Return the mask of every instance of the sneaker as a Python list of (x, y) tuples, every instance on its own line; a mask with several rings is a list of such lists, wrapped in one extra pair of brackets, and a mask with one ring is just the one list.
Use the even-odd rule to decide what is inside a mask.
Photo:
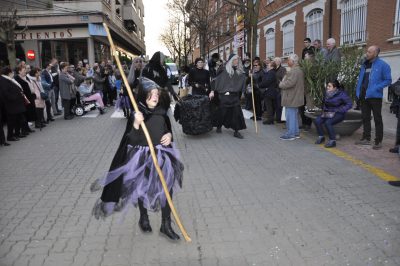
[(324, 142), (325, 141), (325, 137), (323, 136), (319, 136), (315, 143), (316, 144), (320, 144)]
[(290, 140), (295, 140), (296, 138), (292, 136), (291, 136), (284, 135), (279, 138), (282, 140), (287, 140), (292, 141)]
[(371, 145), (371, 141), (367, 139), (364, 139), (364, 138), (360, 140), (355, 142), (356, 145)]
[(302, 137), (299, 135), (295, 135), (295, 139), (300, 139)]
[(311, 126), (309, 125), (304, 125), (303, 127), (303, 131), (306, 132), (308, 132), (310, 130)]
[(273, 121), (266, 120), (261, 123), (265, 125), (270, 125), (274, 124), (274, 121)]
[(382, 142), (375, 142), (372, 148), (375, 150), (379, 150), (382, 149)]
[[(256, 117), (256, 121), (259, 121), (263, 119), (260, 117)], [(254, 116), (253, 116), (249, 118), (252, 120), (254, 120)]]
[(334, 140), (329, 140), (328, 143), (327, 143), (323, 146), (326, 148), (331, 148), (336, 147), (336, 141)]
[(397, 146), (398, 147), (390, 148), (389, 151), (391, 153), (399, 153), (399, 147)]

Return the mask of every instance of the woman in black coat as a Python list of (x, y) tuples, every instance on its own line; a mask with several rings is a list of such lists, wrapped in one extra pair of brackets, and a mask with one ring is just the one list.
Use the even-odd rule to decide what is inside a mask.
[(26, 70), (26, 66), (24, 65), (19, 65), (17, 68), (17, 75), (15, 76), (15, 80), (20, 84), (23, 90), (24, 95), (26, 96), (30, 103), (26, 105), (26, 111), (24, 115), (21, 127), (22, 131), (22, 134), (27, 135), (31, 132), (35, 132), (29, 128), (28, 122), (31, 122), (36, 121), (36, 113), (35, 102), (36, 96), (31, 90), (31, 86), (29, 83), (31, 82), (27, 76)]
[(210, 79), (210, 75), (208, 70), (204, 69), (204, 60), (201, 58), (196, 58), (195, 63), (196, 67), (190, 70), (189, 75), (189, 84), (192, 88), (192, 95), (208, 95), (211, 91)]
[(23, 115), (26, 111), (23, 90), (19, 83), (13, 79), (14, 74), (10, 67), (4, 67), (1, 72), (2, 74), (0, 78), (0, 98), (2, 98), (4, 103), (7, 116), (7, 126), (8, 130), (7, 135), (7, 141), (18, 141), (20, 136), (19, 134), (20, 130), (21, 120)]
[(0, 146), (9, 146), (10, 144), (6, 142), (6, 141), (3, 129), (3, 121), (4, 115), (2, 114), (6, 114), (5, 113), (3, 109), (4, 109), (4, 102), (3, 104), (2, 99), (0, 96)]

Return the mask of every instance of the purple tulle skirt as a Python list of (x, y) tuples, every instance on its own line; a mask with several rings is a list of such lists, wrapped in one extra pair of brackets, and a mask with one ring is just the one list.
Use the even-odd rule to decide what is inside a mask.
[(132, 108), (130, 106), (130, 100), (128, 96), (120, 96), (117, 100), (115, 106), (116, 109), (119, 110), (124, 109), (124, 108), (128, 109)]
[[(121, 177), (123, 178), (121, 193), (120, 202), (116, 203), (107, 203), (103, 202), (99, 199), (94, 206), (93, 213), (97, 219), (100, 215), (105, 217), (116, 211), (120, 211), (126, 207), (130, 203), (137, 207), (139, 198), (142, 201), (145, 208), (151, 211), (157, 211), (166, 204), (166, 197), (160, 180), (152, 159), (149, 146), (134, 146), (128, 145), (127, 160), (125, 164), (120, 167), (108, 172), (104, 178), (96, 180), (91, 186), (91, 190), (95, 191)], [(179, 158), (178, 150), (173, 147), (158, 145), (155, 148), (157, 159), (164, 176), (169, 191), (176, 191), (182, 187), (183, 171), (184, 167)]]

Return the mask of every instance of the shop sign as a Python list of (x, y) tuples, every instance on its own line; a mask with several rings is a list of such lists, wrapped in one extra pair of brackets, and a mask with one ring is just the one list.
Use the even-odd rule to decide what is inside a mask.
[(35, 51), (33, 50), (28, 50), (26, 56), (27, 54), (27, 58), (30, 60), (35, 60)]
[(18, 33), (15, 33), (15, 40), (17, 41), (34, 40), (42, 40), (61, 39), (65, 39), (80, 38), (89, 37), (88, 31), (87, 28), (67, 28), (63, 29), (51, 29), (29, 30)]

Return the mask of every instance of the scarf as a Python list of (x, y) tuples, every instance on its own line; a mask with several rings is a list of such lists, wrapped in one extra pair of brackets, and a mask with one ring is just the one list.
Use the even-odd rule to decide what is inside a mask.
[(326, 91), (326, 98), (329, 99), (333, 97), (338, 91), (337, 87), (335, 90), (330, 92)]

